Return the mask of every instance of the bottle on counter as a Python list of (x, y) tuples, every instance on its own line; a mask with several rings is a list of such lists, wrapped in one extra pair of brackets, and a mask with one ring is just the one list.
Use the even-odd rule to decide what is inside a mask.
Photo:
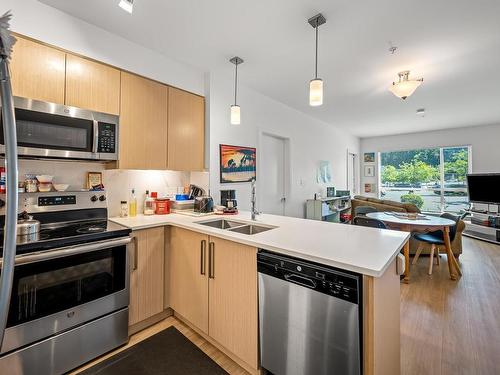
[(131, 217), (135, 217), (137, 214), (137, 200), (135, 194), (135, 189), (132, 189), (130, 198), (129, 203), (129, 216)]
[(121, 201), (120, 208), (120, 217), (122, 217), (123, 218), (128, 216), (128, 206), (127, 201)]
[(144, 203), (144, 215), (154, 215), (155, 211), (155, 199), (151, 197), (148, 190), (146, 192), (146, 197)]

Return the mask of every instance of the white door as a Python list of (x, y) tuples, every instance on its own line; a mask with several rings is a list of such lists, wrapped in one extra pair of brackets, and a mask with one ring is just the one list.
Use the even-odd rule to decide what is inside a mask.
[(261, 154), (258, 168), (260, 169), (259, 176), (261, 180), (258, 185), (259, 189), (257, 194), (259, 199), (259, 210), (264, 213), (280, 215), (285, 215), (286, 195), (285, 173), (286, 159), (286, 140), (282, 138), (267, 134), (262, 134)]
[(351, 193), (351, 195), (354, 195), (358, 193), (357, 190), (357, 170), (358, 162), (357, 155), (353, 153), (348, 152), (347, 165), (347, 188)]

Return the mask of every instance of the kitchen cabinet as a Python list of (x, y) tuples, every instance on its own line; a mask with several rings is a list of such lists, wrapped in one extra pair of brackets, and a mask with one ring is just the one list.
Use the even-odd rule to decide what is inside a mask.
[(169, 169), (184, 171), (202, 171), (204, 167), (205, 123), (205, 105), (204, 98), (194, 94), (175, 88), (169, 87), (168, 94), (168, 162)]
[(167, 116), (168, 88), (164, 85), (123, 71), (121, 75), (120, 116), (120, 139), (118, 168), (123, 169), (167, 169)]
[(258, 371), (258, 312), (256, 248), (217, 238), (180, 228), (172, 227), (170, 237), (170, 267), (168, 273), (170, 277), (170, 307), (179, 315), (229, 351), (249, 368)]
[(149, 229), (139, 230), (132, 233), (134, 241), (133, 252), (135, 253), (131, 257), (130, 290), (129, 321), (129, 326), (133, 325), (162, 312), (164, 309), (163, 297), (164, 299), (164, 282), (165, 230), (163, 227), (159, 227)]
[(208, 270), (207, 266), (208, 256), (208, 236), (191, 231), (176, 227), (170, 228), (170, 269), (169, 273), (170, 281), (170, 306), (173, 310), (205, 333), (208, 333)]
[(116, 114), (120, 114), (120, 71), (109, 66), (70, 54), (66, 54), (66, 105), (74, 106), (106, 113)]
[(258, 321), (257, 268), (257, 248), (222, 239), (210, 237), (211, 255), (211, 260), (209, 284), (209, 336), (229, 350), (255, 369), (258, 369)]
[(10, 66), (13, 91), (14, 95), (39, 100), (60, 104), (64, 104), (65, 94), (65, 64), (66, 54), (59, 50), (32, 41), (16, 35), (17, 41), (13, 48), (12, 60)]

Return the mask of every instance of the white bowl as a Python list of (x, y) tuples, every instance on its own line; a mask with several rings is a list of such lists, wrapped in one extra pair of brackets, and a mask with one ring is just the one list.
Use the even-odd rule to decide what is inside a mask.
[(47, 175), (37, 175), (36, 177), (39, 182), (42, 183), (51, 183), (53, 179), (53, 176)]
[(53, 186), (56, 191), (61, 191), (59, 192), (66, 191), (70, 185), (68, 184), (60, 184), (60, 183), (58, 184), (54, 183)]
[(38, 184), (38, 191), (41, 192), (50, 192), (52, 189), (52, 185), (49, 181), (49, 183), (42, 183)]

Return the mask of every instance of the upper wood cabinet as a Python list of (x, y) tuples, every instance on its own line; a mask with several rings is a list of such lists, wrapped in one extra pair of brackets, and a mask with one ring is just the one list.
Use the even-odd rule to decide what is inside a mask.
[(168, 90), (167, 86), (129, 73), (121, 72), (121, 101), (119, 155), (119, 169), (167, 169), (167, 114)]
[(170, 279), (170, 307), (184, 318), (204, 332), (208, 334), (208, 272), (207, 265), (208, 243), (208, 236), (191, 231), (175, 227), (171, 227), (170, 232), (169, 261), (170, 267), (168, 275)]
[(13, 91), (14, 95), (39, 100), (60, 104), (64, 104), (65, 94), (65, 53), (56, 49), (29, 40), (16, 35), (17, 41), (13, 48), (12, 61), (10, 66)]
[(134, 242), (134, 254), (131, 258), (132, 266), (132, 270), (130, 276), (130, 294), (129, 317), (129, 325), (133, 325), (162, 312), (164, 308), (164, 271), (165, 239), (163, 227), (158, 227), (133, 232)]
[(205, 105), (204, 98), (179, 89), (169, 87), (168, 114), (168, 165), (169, 169), (185, 171), (201, 171), (204, 169), (205, 117)]
[(258, 311), (257, 278), (257, 248), (214, 237), (210, 237), (212, 249), (210, 259), (212, 263), (212, 274), (209, 280), (209, 336), (235, 354), (254, 369), (258, 369)]
[(112, 67), (69, 54), (66, 55), (66, 104), (72, 106), (118, 115), (120, 112), (120, 71)]

